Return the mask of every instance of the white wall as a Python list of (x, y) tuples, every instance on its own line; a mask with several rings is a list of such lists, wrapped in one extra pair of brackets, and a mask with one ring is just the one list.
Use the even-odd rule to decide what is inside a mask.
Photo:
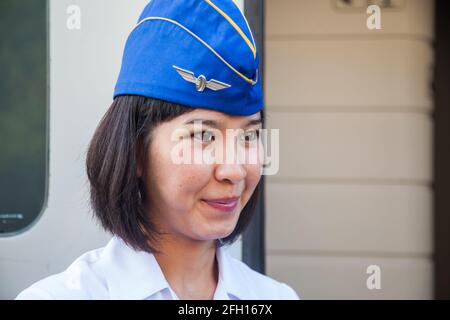
[[(104, 245), (109, 237), (101, 231), (91, 217), (88, 205), (88, 191), (84, 165), (87, 146), (100, 119), (112, 101), (112, 94), (119, 68), (124, 43), (130, 29), (135, 23), (140, 12), (147, 1), (103, 0), (50, 0), (49, 24), (50, 54), (49, 94), (49, 182), (48, 197), (41, 217), (34, 226), (24, 233), (14, 237), (0, 239), (0, 271), (1, 275), (0, 298), (5, 299), (13, 298), (22, 290), (34, 282), (48, 275), (62, 271), (78, 256), (84, 252)], [(81, 11), (81, 30), (69, 30), (66, 26), (68, 15), (66, 11), (70, 5), (77, 5)]]
[[(366, 26), (366, 10), (337, 10), (331, 0), (266, 0), (266, 92), (269, 128), (280, 128), (281, 160), (279, 175), (267, 178), (267, 259), (269, 275), (289, 283), (306, 299), (325, 299), (432, 298), (432, 130), (433, 124), (430, 115), (433, 106), (430, 87), (432, 66), (433, 2), (428, 0), (406, 0), (400, 9), (382, 11), (382, 30), (369, 31)], [(370, 265), (381, 266), (381, 290), (368, 290), (366, 286), (366, 268)]]

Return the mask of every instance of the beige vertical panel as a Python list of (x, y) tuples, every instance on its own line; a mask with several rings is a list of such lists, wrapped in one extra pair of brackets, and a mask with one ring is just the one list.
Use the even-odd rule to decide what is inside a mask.
[[(266, 99), (268, 110), (268, 127), (280, 130), (280, 171), (267, 179), (266, 241), (268, 274), (292, 285), (303, 298), (348, 299), (394, 299), (401, 298), (430, 299), (433, 291), (432, 234), (432, 137), (433, 123), (430, 115), (433, 105), (430, 88), (433, 63), (433, 2), (424, 0), (399, 0), (400, 8), (382, 11), (382, 30), (369, 31), (366, 27), (367, 14), (364, 9), (341, 10), (335, 7), (336, 1), (320, 0), (266, 0)], [(378, 265), (381, 269), (382, 290), (369, 290), (366, 286), (368, 265)]]
[[(269, 274), (291, 285), (303, 299), (430, 299), (433, 289), (432, 284), (432, 263), (430, 259), (422, 258), (389, 257), (367, 256), (341, 256), (337, 255), (319, 256), (269, 255), (267, 267)], [(381, 288), (369, 290), (366, 283), (369, 276), (367, 269), (371, 264), (379, 267), (381, 271)]]
[[(342, 10), (337, 9), (336, 0), (266, 0), (266, 33), (269, 39), (274, 36), (284, 37), (299, 36), (308, 36), (328, 37), (356, 35), (369, 37), (404, 35), (411, 37), (433, 37), (433, 7), (430, 0), (395, 0), (402, 5), (397, 9), (383, 10), (382, 19), (382, 29), (375, 32), (367, 29), (366, 24), (367, 16), (365, 8)], [(364, 0), (352, 0), (356, 2), (364, 3)]]
[(266, 46), (266, 101), (269, 109), (273, 111), (300, 108), (313, 111), (322, 109), (363, 111), (369, 108), (375, 111), (385, 111), (395, 107), (408, 111), (430, 109), (432, 105), (430, 87), (432, 76), (432, 50), (428, 43), (423, 41), (401, 40), (335, 40), (319, 41), (309, 40), (301, 41), (295, 40), (268, 40)]
[(335, 179), (352, 180), (356, 179), (371, 180), (383, 180), (430, 181), (432, 175), (431, 168), (432, 124), (430, 119), (427, 115), (412, 113), (397, 113), (313, 112), (268, 112), (268, 128), (280, 129), (280, 169), (278, 174), (269, 178), (278, 179)]
[(267, 245), (268, 254), (287, 253), (300, 255), (312, 253), (331, 254), (335, 253), (355, 255), (360, 254), (366, 255), (371, 254), (393, 256), (397, 255), (418, 256), (429, 256), (432, 252), (432, 228), (429, 212), (431, 211), (432, 197), (431, 189), (427, 186), (372, 184), (365, 184), (297, 183), (282, 183), (272, 182), (267, 184), (266, 191), (269, 196), (266, 203), (267, 207)]

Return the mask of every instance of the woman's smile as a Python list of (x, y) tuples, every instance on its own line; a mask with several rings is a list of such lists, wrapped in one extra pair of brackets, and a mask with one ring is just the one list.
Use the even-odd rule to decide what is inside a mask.
[(204, 202), (211, 207), (220, 211), (225, 212), (231, 212), (235, 210), (239, 203), (239, 197), (235, 197), (231, 198), (213, 199), (203, 199), (202, 201)]

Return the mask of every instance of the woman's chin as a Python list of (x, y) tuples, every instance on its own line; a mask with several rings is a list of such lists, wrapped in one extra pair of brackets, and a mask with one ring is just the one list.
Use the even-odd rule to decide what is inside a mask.
[(221, 227), (223, 228), (219, 228), (212, 230), (211, 229), (206, 231), (206, 230), (200, 234), (199, 233), (197, 239), (202, 240), (215, 240), (228, 237), (232, 232), (233, 232), (234, 228), (226, 227)]

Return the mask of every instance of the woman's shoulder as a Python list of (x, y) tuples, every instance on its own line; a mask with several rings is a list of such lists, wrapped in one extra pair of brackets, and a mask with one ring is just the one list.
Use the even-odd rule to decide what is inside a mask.
[(16, 300), (46, 300), (93, 299), (98, 299), (107, 298), (107, 292), (104, 280), (102, 278), (101, 265), (100, 261), (104, 248), (99, 248), (85, 253), (76, 259), (67, 269), (60, 273), (49, 276), (33, 284), (21, 292), (16, 298)]
[(235, 275), (236, 281), (240, 281), (240, 285), (246, 286), (247, 291), (250, 295), (245, 299), (277, 300), (298, 300), (300, 298), (296, 291), (288, 285), (286, 283), (278, 281), (266, 275), (264, 275), (254, 270), (242, 261), (228, 255), (231, 266)]

